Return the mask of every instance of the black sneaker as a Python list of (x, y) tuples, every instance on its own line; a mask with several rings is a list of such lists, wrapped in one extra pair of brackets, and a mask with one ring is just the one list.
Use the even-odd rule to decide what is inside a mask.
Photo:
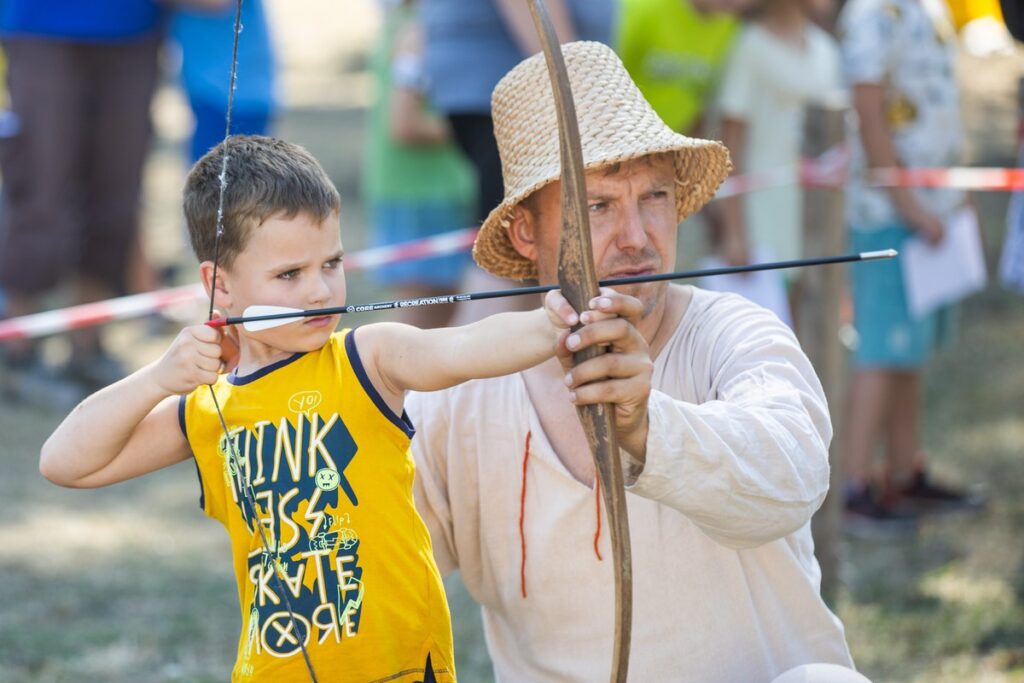
[(967, 512), (972, 511), (977, 511), (984, 507), (987, 501), (986, 496), (978, 491), (970, 491), (950, 486), (946, 486), (934, 483), (924, 471), (918, 471), (909, 484), (898, 492), (901, 501), (923, 513)]
[(917, 528), (917, 515), (911, 511), (895, 507), (882, 502), (870, 486), (852, 487), (847, 491), (844, 509), (844, 531), (853, 536), (870, 540), (879, 539), (902, 538), (915, 533)]

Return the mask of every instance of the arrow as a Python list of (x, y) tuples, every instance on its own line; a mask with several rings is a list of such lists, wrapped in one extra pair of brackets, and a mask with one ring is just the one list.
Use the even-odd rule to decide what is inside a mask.
[[(266, 305), (253, 305), (246, 308), (242, 316), (232, 317), (217, 317), (206, 322), (207, 326), (218, 327), (242, 324), (247, 331), (256, 332), (287, 324), (303, 318), (384, 310), (470, 301), (543, 293), (557, 289), (559, 285), (538, 285), (525, 287), (395, 300), (316, 309), (303, 309)], [(601, 280), (600, 286), (616, 286), (652, 282), (691, 279), (701, 277), (843, 263), (886, 259), (898, 256), (898, 252), (893, 249), (879, 251), (865, 252), (836, 256), (794, 260), (647, 275)]]

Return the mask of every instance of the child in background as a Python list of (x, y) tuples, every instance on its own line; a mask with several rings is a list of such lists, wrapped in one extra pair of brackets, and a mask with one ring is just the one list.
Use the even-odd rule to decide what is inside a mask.
[[(452, 142), (448, 120), (431, 110), (426, 101), (422, 31), (415, 17), (415, 2), (386, 2), (387, 14), (382, 36), (373, 59), (378, 94), (371, 114), (366, 159), (364, 194), (370, 217), (373, 244), (378, 246), (409, 241), (472, 226), (477, 184), (471, 167)], [(460, 279), (471, 260), (468, 252), (379, 267), (374, 273), (382, 285), (396, 287), (400, 299), (448, 294), (457, 291)], [(447, 325), (453, 312), (450, 306), (400, 308), (399, 320), (422, 328)]]
[[(201, 507), (228, 528), (243, 620), (232, 682), (307, 680), (303, 648), (323, 681), (455, 681), (450, 617), (427, 530), (412, 504), (414, 465), (408, 450), (414, 430), (403, 410), (405, 390), (433, 391), (474, 378), (498, 376), (526, 369), (552, 356), (562, 326), (611, 316), (593, 311), (577, 317), (559, 295), (551, 293), (547, 310), (501, 314), (462, 328), (422, 330), (394, 322), (334, 333), (339, 316), (313, 317), (257, 332), (238, 329), (237, 367), (228, 375), (217, 374), (225, 359), (220, 331), (201, 324), (185, 328), (160, 359), (84, 400), (54, 432), (42, 449), (40, 469), (49, 480), (68, 487), (105, 487), (194, 457), (200, 479)], [(185, 189), (185, 213), (202, 280), (217, 306), (235, 316), (254, 303), (309, 308), (344, 304), (346, 290), (338, 225), (340, 197), (321, 167), (304, 149), (272, 138), (239, 136), (207, 153), (190, 172)], [(216, 229), (223, 154), (228, 155), (223, 232), (218, 244)], [(639, 302), (604, 289), (605, 312), (621, 304), (638, 314)]]
[[(871, 188), (864, 176), (873, 168), (902, 167), (944, 168), (959, 164), (962, 140), (958, 90), (953, 70), (955, 35), (943, 0), (848, 0), (839, 19), (844, 70), (859, 123), (858, 134), (851, 145), (852, 163), (846, 198), (846, 214), (852, 252), (899, 248), (914, 235), (934, 245), (944, 240), (944, 222), (968, 201), (962, 190), (939, 188)], [(849, 522), (878, 528), (910, 525), (916, 512), (973, 507), (981, 502), (961, 490), (937, 485), (928, 475), (926, 454), (921, 448), (919, 426), (923, 367), (940, 338), (942, 320), (937, 312), (918, 318), (909, 311), (899, 258), (851, 269), (855, 324), (859, 340), (854, 357), (854, 372), (849, 396), (843, 468), (846, 476), (846, 509)], [(875, 448), (885, 447), (885, 470), (879, 478), (873, 471)]]
[[(834, 39), (809, 19), (810, 0), (762, 0), (752, 9), (751, 18), (739, 34), (725, 72), (717, 104), (721, 116), (722, 140), (729, 149), (735, 174), (767, 172), (785, 168), (793, 169), (794, 184), (765, 189), (723, 199), (717, 246), (719, 257), (728, 265), (742, 265), (756, 261), (789, 260), (802, 258), (802, 194), (795, 175), (800, 158), (805, 106), (842, 96), (842, 77), (838, 45)], [(791, 323), (796, 294), (795, 280), (789, 279), (789, 300), (777, 299), (787, 310), (775, 310), (781, 319)]]

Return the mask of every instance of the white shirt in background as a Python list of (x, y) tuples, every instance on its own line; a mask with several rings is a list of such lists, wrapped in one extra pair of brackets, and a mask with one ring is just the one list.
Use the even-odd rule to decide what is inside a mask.
[(797, 172), (803, 136), (804, 109), (808, 104), (829, 101), (844, 101), (841, 63), (838, 45), (832, 37), (816, 26), (807, 21), (802, 49), (787, 43), (757, 24), (746, 25), (736, 40), (720, 89), (717, 107), (721, 116), (746, 122), (746, 137), (742, 155), (744, 173), (769, 172), (788, 167), (793, 179), (792, 184), (749, 192), (743, 198), (748, 237), (753, 245), (765, 251), (770, 260), (789, 260), (802, 258), (802, 199)]

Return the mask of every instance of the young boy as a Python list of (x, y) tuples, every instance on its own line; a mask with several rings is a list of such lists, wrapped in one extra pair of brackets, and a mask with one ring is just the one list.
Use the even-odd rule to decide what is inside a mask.
[[(184, 329), (160, 359), (86, 399), (66, 418), (42, 448), (41, 471), (52, 482), (73, 488), (110, 485), (194, 457), (201, 481), (201, 504), (206, 514), (222, 522), (229, 532), (243, 621), (232, 681), (304, 681), (312, 678), (304, 661), (306, 653), (320, 681), (454, 681), (450, 617), (427, 531), (414, 508), (411, 491), (414, 468), (408, 449), (414, 428), (402, 410), (405, 390), (433, 391), (471, 379), (503, 375), (528, 368), (552, 356), (560, 329), (576, 319), (560, 296), (549, 295), (548, 310), (501, 314), (463, 328), (423, 330), (388, 322), (335, 333), (338, 316), (307, 318), (257, 333), (239, 329), (237, 367), (228, 375), (219, 375), (224, 357), (221, 333), (202, 324)], [(184, 205), (193, 248), (199, 258), (201, 279), (218, 307), (238, 316), (252, 303), (311, 308), (342, 304), (346, 296), (342, 247), (338, 229), (339, 195), (321, 167), (304, 149), (272, 138), (239, 136), (228, 141), (227, 183), (216, 280), (213, 276), (220, 172), (226, 145), (220, 145), (197, 162), (186, 182)], [(609, 293), (604, 299), (612, 308), (637, 301)], [(591, 311), (584, 320), (611, 317)]]

